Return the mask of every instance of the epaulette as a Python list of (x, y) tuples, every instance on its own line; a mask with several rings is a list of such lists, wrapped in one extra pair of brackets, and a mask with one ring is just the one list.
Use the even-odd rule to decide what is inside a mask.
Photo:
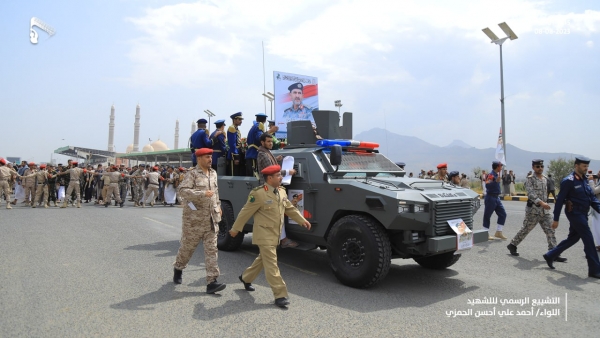
[(282, 186), (279, 186), (278, 189), (283, 192), (286, 192), (286, 188)]
[(258, 127), (259, 130), (264, 131), (264, 124), (263, 122), (259, 122)]
[(260, 185), (252, 189), (252, 191), (256, 191), (261, 189), (264, 187)]
[(564, 178), (564, 180), (569, 180), (573, 181), (574, 179), (574, 175), (572, 174), (569, 175)]
[(228, 128), (228, 132), (233, 133), (237, 132), (236, 131), (235, 127), (232, 125)]

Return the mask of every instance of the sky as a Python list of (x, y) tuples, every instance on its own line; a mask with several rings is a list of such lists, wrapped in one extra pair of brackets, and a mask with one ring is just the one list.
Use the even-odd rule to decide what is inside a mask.
[[(481, 30), (487, 26), (499, 37), (505, 36), (498, 24), (506, 21), (519, 38), (503, 43), (506, 142), (529, 151), (578, 153), (600, 160), (600, 152), (592, 128), (598, 122), (600, 77), (600, 1), (490, 1), (308, 0), (297, 2), (274, 0), (238, 1), (190, 1), (92, 0), (88, 1), (1, 1), (0, 6), (0, 117), (1, 134), (0, 155), (40, 162), (50, 161), (54, 149), (68, 145), (107, 150), (110, 107), (115, 105), (115, 148), (122, 153), (132, 141), (136, 104), (141, 106), (140, 149), (151, 140), (160, 139), (173, 149), (176, 119), (180, 122), (179, 148), (186, 146), (194, 120), (205, 117), (206, 108), (229, 123), (229, 115), (241, 110), (246, 118), (241, 128), (246, 135), (255, 114), (272, 109), (261, 93), (273, 90), (273, 71), (307, 75), (319, 78), (319, 109), (337, 110), (333, 101), (342, 100), (342, 112), (353, 112), (354, 134), (378, 127), (444, 147), (457, 138), (476, 148), (495, 148), (501, 123), (499, 49)], [(57, 32), (52, 37), (38, 28), (39, 42), (33, 45), (29, 39), (30, 18), (38, 17)]]

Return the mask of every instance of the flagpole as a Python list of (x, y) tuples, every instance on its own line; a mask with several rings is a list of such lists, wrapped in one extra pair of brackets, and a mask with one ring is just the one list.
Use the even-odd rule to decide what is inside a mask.
[[(503, 75), (502, 49), (502, 44), (500, 44), (500, 61), (501, 83), (501, 118), (502, 138), (503, 144), (504, 158), (505, 162), (507, 161), (506, 137), (505, 126), (505, 119), (504, 98)], [(503, 163), (505, 166), (506, 168), (506, 163), (504, 163)]]

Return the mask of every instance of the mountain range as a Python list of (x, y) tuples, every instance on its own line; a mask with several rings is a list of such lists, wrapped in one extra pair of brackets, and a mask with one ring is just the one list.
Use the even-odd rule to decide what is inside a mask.
[[(379, 152), (395, 162), (406, 162), (405, 170), (417, 176), (421, 169), (436, 171), (437, 164), (444, 162), (448, 163), (448, 171), (456, 170), (473, 178), (473, 169), (479, 167), (489, 172), (492, 163), (495, 159), (495, 148), (477, 149), (460, 140), (454, 140), (449, 145), (442, 147), (431, 144), (417, 137), (400, 135), (380, 128), (374, 128), (358, 134), (353, 139), (379, 143)], [(531, 159), (541, 159), (545, 161), (546, 169), (550, 160), (561, 158), (571, 159), (580, 154), (566, 153), (551, 153), (526, 151), (507, 143), (507, 169), (513, 170), (518, 180), (522, 180), (531, 169)]]

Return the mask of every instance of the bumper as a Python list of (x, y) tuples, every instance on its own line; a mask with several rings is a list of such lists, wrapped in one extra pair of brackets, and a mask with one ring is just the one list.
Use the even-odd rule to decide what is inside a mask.
[[(456, 235), (449, 235), (445, 236), (441, 236), (427, 239), (427, 243), (428, 251), (433, 253), (436, 252), (442, 252), (456, 250)], [(488, 231), (485, 229), (478, 230), (473, 230), (473, 244), (475, 244), (488, 241)]]

